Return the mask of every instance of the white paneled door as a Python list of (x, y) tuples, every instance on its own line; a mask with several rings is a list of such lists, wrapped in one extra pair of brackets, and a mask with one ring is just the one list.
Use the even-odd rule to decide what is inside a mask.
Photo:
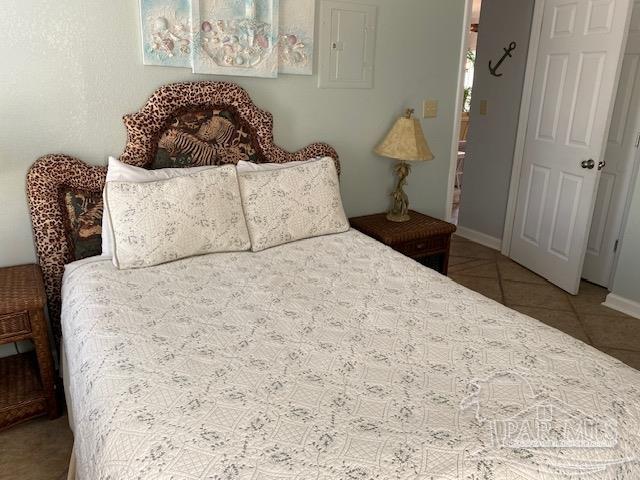
[(634, 2), (629, 32), (611, 124), (605, 156), (606, 165), (602, 171), (598, 191), (582, 277), (590, 281), (606, 287), (610, 286), (611, 277), (621, 233), (624, 214), (632, 178), (635, 178), (635, 162), (640, 144), (640, 0)]
[(598, 168), (603, 156), (618, 79), (630, 9), (631, 0), (540, 0), (543, 16), (540, 39), (537, 50), (531, 100), (510, 254), (512, 258), (570, 293), (577, 293), (584, 260), (600, 173)]

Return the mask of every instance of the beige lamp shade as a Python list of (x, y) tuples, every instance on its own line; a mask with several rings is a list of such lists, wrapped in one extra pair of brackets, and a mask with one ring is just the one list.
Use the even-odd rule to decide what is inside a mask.
[(394, 159), (406, 161), (424, 161), (433, 160), (434, 158), (423, 132), (419, 119), (412, 118), (413, 110), (407, 110), (406, 115), (398, 119), (391, 130), (383, 141), (374, 151), (379, 155)]

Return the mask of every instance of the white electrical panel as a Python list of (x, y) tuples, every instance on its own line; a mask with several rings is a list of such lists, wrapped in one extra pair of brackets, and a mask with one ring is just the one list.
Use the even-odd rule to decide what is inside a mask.
[(344, 1), (322, 0), (320, 7), (319, 68), (319, 88), (373, 88), (373, 81), (377, 11), (376, 6)]

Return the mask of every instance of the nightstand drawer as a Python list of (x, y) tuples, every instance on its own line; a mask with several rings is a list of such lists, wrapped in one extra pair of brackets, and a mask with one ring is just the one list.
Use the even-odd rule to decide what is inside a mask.
[(0, 317), (0, 340), (12, 337), (28, 334), (31, 332), (31, 328), (28, 312), (21, 312), (21, 313), (2, 315)]
[(428, 238), (401, 244), (396, 247), (397, 250), (406, 255), (412, 257), (416, 256), (427, 255), (438, 252), (446, 251), (448, 246), (449, 238), (448, 236), (440, 236), (438, 237)]

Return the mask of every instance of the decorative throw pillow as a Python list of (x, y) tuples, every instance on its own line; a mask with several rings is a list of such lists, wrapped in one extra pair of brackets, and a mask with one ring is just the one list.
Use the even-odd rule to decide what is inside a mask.
[(147, 267), (191, 256), (209, 253), (249, 250), (250, 243), (241, 203), (235, 166), (231, 165), (212, 169), (186, 176), (146, 183), (121, 182), (108, 182), (105, 191), (105, 203), (108, 207), (113, 233), (113, 264), (120, 269)]
[(343, 232), (349, 229), (349, 224), (344, 211), (340, 194), (338, 177), (333, 159), (329, 157), (286, 168), (249, 172), (239, 175), (240, 190), (253, 252), (255, 252), (286, 243), (310, 237)]
[[(109, 157), (108, 167), (106, 179), (106, 183), (114, 181), (142, 183), (168, 179), (189, 175), (217, 167), (208, 166), (189, 168), (167, 168), (155, 170), (150, 170), (129, 165), (122, 162), (113, 157)], [(102, 256), (111, 258), (113, 254), (112, 240), (113, 234), (111, 227), (108, 206), (105, 205), (105, 209), (102, 221)]]

